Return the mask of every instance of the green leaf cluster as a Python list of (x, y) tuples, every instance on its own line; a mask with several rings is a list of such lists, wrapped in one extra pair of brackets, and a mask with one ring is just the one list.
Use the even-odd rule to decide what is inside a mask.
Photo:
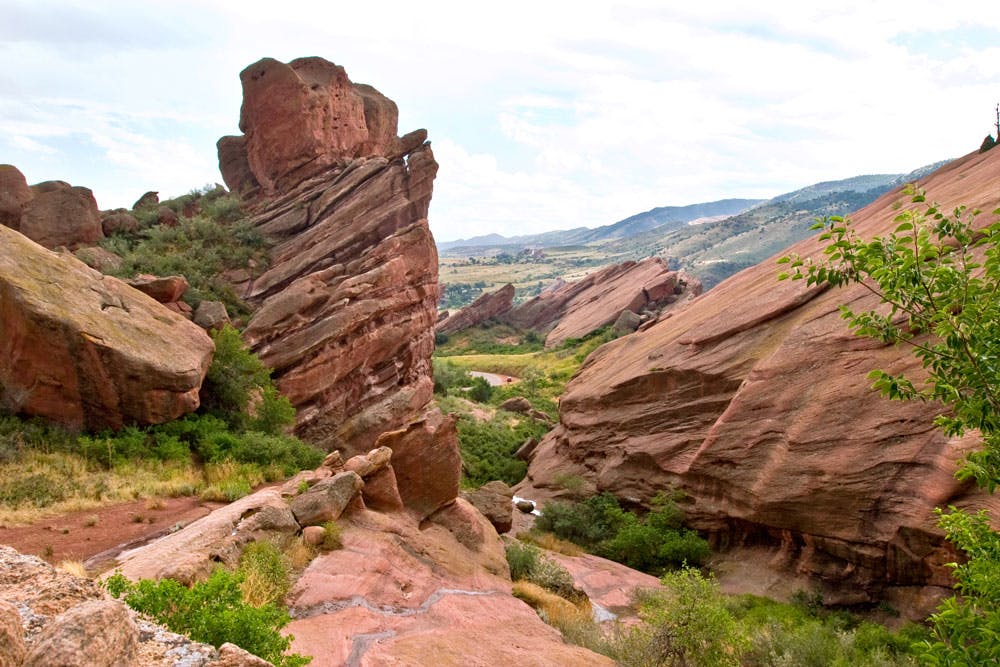
[(613, 494), (606, 492), (579, 502), (553, 501), (545, 505), (541, 516), (536, 519), (536, 528), (573, 542), (596, 554), (624, 564), (634, 569), (655, 573), (685, 564), (699, 565), (711, 554), (707, 542), (694, 531), (683, 527), (684, 514), (673, 498), (665, 494), (659, 494), (652, 502), (652, 509), (641, 517), (622, 508)]
[[(870, 375), (876, 389), (891, 399), (929, 402), (946, 408), (934, 420), (947, 436), (957, 436), (972, 428), (981, 433), (983, 447), (967, 456), (956, 476), (973, 480), (992, 493), (1000, 482), (1000, 219), (1000, 209), (993, 211), (994, 222), (981, 222), (981, 211), (958, 207), (948, 213), (926, 200), (925, 192), (911, 187), (907, 191), (914, 208), (899, 211), (892, 233), (866, 241), (858, 237), (849, 220), (831, 217), (818, 223), (821, 241), (828, 242), (819, 261), (789, 255), (778, 260), (788, 267), (778, 278), (805, 279), (809, 285), (861, 285), (881, 299), (882, 307), (862, 312), (843, 306), (841, 313), (856, 334), (910, 348), (927, 375), (921, 380), (876, 369)], [(953, 565), (959, 596), (946, 601), (931, 618), (936, 638), (924, 644), (923, 661), (933, 665), (974, 665), (999, 663), (1000, 655), (1000, 539), (984, 513), (972, 515), (951, 508), (940, 514), (940, 523), (948, 538), (965, 553), (967, 563)]]

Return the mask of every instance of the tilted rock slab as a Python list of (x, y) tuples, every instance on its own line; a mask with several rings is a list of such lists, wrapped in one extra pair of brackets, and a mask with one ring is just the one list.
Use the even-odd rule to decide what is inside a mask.
[(224, 142), (227, 161), (244, 145), (249, 167), (266, 195), (257, 201), (253, 221), (257, 229), (274, 243), (269, 270), (252, 281), (246, 296), (257, 307), (243, 338), (271, 369), (281, 390), (298, 410), (296, 434), (329, 450), (340, 449), (346, 458), (370, 450), (380, 432), (406, 427), (429, 402), (432, 395), (431, 364), (437, 297), (437, 253), (426, 219), (437, 166), (423, 130), (396, 138), (395, 105), (372, 88), (351, 83), (341, 68), (321, 59), (308, 57), (285, 65), (267, 58), (243, 71), (244, 101), (241, 124), (246, 140)]
[(570, 338), (580, 338), (599, 328), (614, 323), (625, 309), (638, 313), (647, 307), (661, 307), (684, 302), (701, 293), (700, 281), (669, 270), (662, 258), (654, 257), (637, 262), (629, 261), (603, 268), (574, 283), (561, 283), (557, 289), (547, 291), (503, 314), (500, 319), (520, 327), (549, 331), (545, 343), (546, 347), (553, 347)]
[(205, 331), (118, 280), (91, 269), (71, 255), (51, 252), (7, 227), (0, 227), (0, 405), (13, 412), (43, 417), (74, 428), (100, 429), (117, 428), (129, 423), (152, 424), (170, 421), (198, 408), (198, 393), (215, 348)]
[(467, 306), (438, 323), (436, 327), (436, 332), (445, 334), (454, 333), (472, 327), (496, 317), (510, 310), (512, 306), (515, 289), (512, 284), (508, 284), (493, 292), (485, 293)]
[[(879, 301), (861, 285), (839, 290), (805, 286), (805, 281), (777, 281), (778, 268), (772, 259), (732, 277), (669, 318), (602, 347), (589, 357), (560, 400), (560, 424), (538, 447), (518, 496), (558, 495), (560, 475), (580, 474), (591, 491), (610, 491), (620, 497), (647, 501), (659, 491), (676, 485), (688, 494), (687, 514), (694, 525), (711, 536), (717, 547), (757, 544), (772, 545), (775, 566), (807, 574), (826, 586), (825, 599), (830, 602), (866, 602), (902, 588), (951, 584), (949, 563), (955, 558), (936, 526), (932, 508), (950, 505), (1000, 507), (1000, 498), (986, 497), (954, 478), (957, 460), (976, 443), (975, 435), (950, 440), (930, 423), (937, 406), (885, 400), (872, 390), (866, 373), (875, 368), (921, 376), (911, 352), (852, 335), (837, 310), (844, 302), (856, 311), (876, 307)], [(962, 203), (988, 212), (1000, 205), (995, 175), (1000, 172), (1000, 153), (974, 154), (946, 166), (920, 183), (945, 212)], [(892, 191), (852, 217), (862, 239), (892, 231), (900, 193)], [(817, 255), (822, 245), (810, 239), (789, 249), (803, 256)]]

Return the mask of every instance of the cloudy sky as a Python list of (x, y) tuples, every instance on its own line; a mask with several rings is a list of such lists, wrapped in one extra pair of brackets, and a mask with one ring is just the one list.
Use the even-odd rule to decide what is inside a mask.
[(172, 197), (220, 180), (215, 150), (217, 137), (236, 133), (241, 97), (238, 72), (265, 55), (285, 61), (304, 55), (322, 56), (345, 67), (352, 80), (372, 84), (399, 104), (401, 133), (426, 126), (440, 165), (431, 211), (431, 227), (440, 241), (497, 231), (505, 235), (610, 223), (656, 206), (688, 204), (732, 197), (769, 197), (810, 184), (865, 173), (898, 173), (974, 150), (991, 129), (1000, 92), (1000, 13), (979, 2), (950, 1), (808, 2), (625, 1), (377, 2), (134, 1), (63, 2), (0, 0), (0, 162), (17, 165), (32, 183), (56, 178), (92, 188), (102, 208), (129, 206), (147, 189)]

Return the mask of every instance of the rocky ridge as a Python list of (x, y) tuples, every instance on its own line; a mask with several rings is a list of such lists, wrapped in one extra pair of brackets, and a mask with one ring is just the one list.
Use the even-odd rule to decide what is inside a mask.
[[(956, 557), (934, 524), (933, 507), (952, 505), (998, 508), (998, 501), (953, 478), (957, 460), (975, 444), (975, 436), (949, 440), (930, 424), (928, 405), (883, 400), (872, 391), (865, 373), (874, 368), (919, 375), (919, 368), (908, 352), (851, 335), (839, 315), (839, 303), (864, 310), (878, 303), (863, 287), (833, 290), (777, 280), (773, 259), (735, 275), (672, 317), (602, 347), (589, 357), (560, 400), (560, 423), (535, 450), (526, 480), (516, 491), (529, 497), (560, 495), (559, 475), (580, 474), (591, 491), (609, 491), (620, 497), (647, 502), (658, 490), (677, 486), (689, 494), (688, 515), (694, 526), (710, 535), (718, 548), (764, 545), (772, 549), (772, 567), (809, 575), (823, 590), (827, 602), (851, 604), (887, 598), (918, 618), (933, 601), (933, 586), (950, 586), (948, 563)], [(1000, 203), (994, 185), (1000, 154), (973, 154), (943, 167), (919, 183), (946, 211), (960, 204), (993, 211)], [(899, 192), (894, 190), (852, 216), (859, 235), (869, 237), (893, 229)], [(821, 245), (810, 239), (789, 249), (804, 256), (816, 253)]]
[(436, 333), (448, 334), (463, 330), (485, 322), (509, 311), (513, 305), (515, 290), (513, 284), (508, 284), (493, 292), (485, 293), (468, 305), (464, 307), (457, 312), (438, 321), (435, 329)]

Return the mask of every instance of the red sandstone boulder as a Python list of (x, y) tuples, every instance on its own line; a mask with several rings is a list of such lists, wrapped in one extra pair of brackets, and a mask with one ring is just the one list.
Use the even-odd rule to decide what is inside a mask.
[(167, 304), (179, 301), (189, 287), (188, 281), (182, 276), (168, 276), (162, 277), (146, 274), (141, 274), (126, 282), (129, 286), (149, 296), (160, 303)]
[(33, 196), (24, 176), (16, 167), (6, 164), (0, 164), (0, 224), (19, 231), (22, 214)]
[(114, 211), (111, 211), (103, 215), (101, 223), (104, 236), (111, 236), (120, 232), (133, 233), (139, 230), (139, 222), (135, 217), (123, 209)]
[(128, 423), (153, 424), (172, 420), (199, 407), (198, 393), (215, 348), (203, 330), (114, 278), (104, 276), (68, 254), (51, 253), (15, 231), (0, 226), (0, 401), (7, 410), (43, 417), (76, 428), (100, 429), (118, 428)]
[(24, 658), (23, 667), (48, 667), (54, 665), (69, 667), (129, 667), (140, 664), (138, 658), (138, 629), (122, 602), (115, 600), (92, 600), (75, 606), (52, 620), (39, 635)]
[(233, 193), (249, 193), (257, 189), (259, 185), (250, 167), (247, 155), (245, 136), (224, 136), (217, 141), (220, 171), (226, 185)]
[[(874, 307), (879, 302), (861, 286), (833, 290), (791, 281), (779, 282), (773, 259), (737, 274), (669, 318), (596, 350), (569, 384), (560, 402), (560, 423), (537, 448), (518, 496), (543, 497), (558, 494), (560, 476), (579, 474), (592, 489), (647, 501), (660, 490), (679, 486), (692, 501), (685, 508), (692, 523), (722, 547), (753, 543), (771, 546), (775, 566), (809, 575), (826, 587), (824, 598), (834, 603), (866, 602), (910, 586), (949, 585), (950, 577), (942, 565), (955, 558), (935, 524), (933, 508), (950, 505), (1000, 508), (1000, 497), (984, 495), (954, 478), (957, 460), (975, 444), (975, 435), (950, 440), (931, 424), (934, 406), (881, 399), (871, 388), (866, 373), (874, 368), (920, 376), (919, 365), (908, 351), (851, 335), (837, 310), (845, 302), (856, 311)], [(947, 211), (962, 203), (988, 212), (1000, 206), (996, 182), (1000, 152), (970, 155), (940, 169), (920, 183)], [(859, 236), (866, 238), (893, 230), (899, 191), (887, 194), (852, 216)], [(817, 254), (822, 244), (810, 239), (790, 248), (804, 257)]]
[(472, 303), (438, 323), (435, 332), (447, 334), (463, 330), (472, 327), (496, 317), (508, 311), (512, 306), (515, 289), (512, 284), (508, 284), (494, 292), (483, 294)]
[(489, 520), (498, 533), (502, 534), (510, 531), (512, 525), (513, 509), (512, 499), (513, 493), (510, 487), (502, 481), (497, 480), (486, 483), (477, 489), (462, 492), (462, 497), (470, 503)]
[(103, 273), (108, 274), (112, 273), (120, 269), (124, 265), (124, 260), (116, 254), (105, 249), (100, 246), (93, 246), (78, 249), (72, 254), (78, 259), (85, 263), (86, 265)]
[[(245, 92), (239, 128), (244, 132), (247, 164), (266, 194), (272, 194), (288, 188), (344, 159), (391, 154), (397, 145), (396, 130), (398, 112), (394, 103), (369, 86), (352, 84), (343, 68), (321, 58), (299, 58), (286, 64), (267, 57), (247, 68), (239, 75)], [(241, 169), (238, 146), (228, 138), (225, 145), (227, 170), (235, 185), (245, 181), (238, 176)]]
[(20, 232), (42, 246), (51, 249), (62, 246), (72, 249), (85, 245), (94, 245), (103, 235), (101, 220), (96, 201), (91, 190), (83, 187), (74, 187), (62, 181), (48, 181), (31, 187), (34, 195), (25, 207), (20, 224)]

